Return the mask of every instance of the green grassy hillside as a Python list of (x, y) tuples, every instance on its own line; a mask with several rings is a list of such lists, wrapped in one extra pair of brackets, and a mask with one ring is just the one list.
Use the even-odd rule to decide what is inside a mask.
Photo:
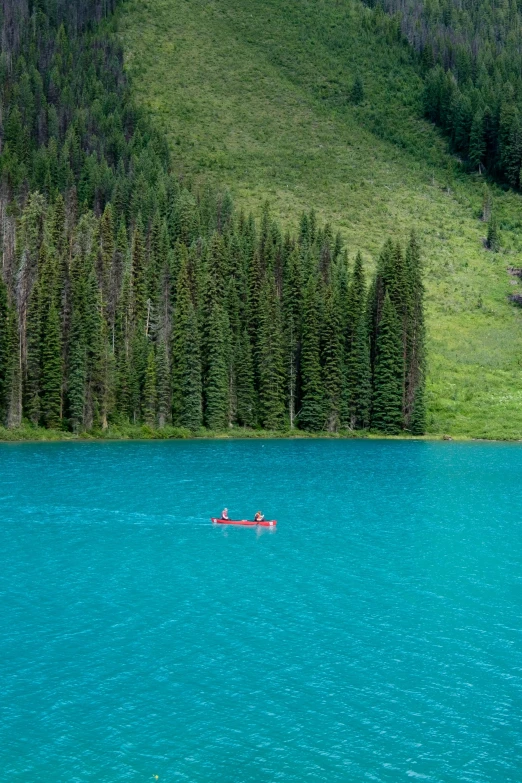
[[(127, 61), (139, 100), (150, 109), (166, 132), (179, 168), (190, 176), (228, 186), (238, 205), (259, 214), (261, 203), (268, 198), (283, 222), (295, 224), (301, 211), (313, 207), (323, 219), (340, 228), (349, 250), (362, 249), (370, 266), (383, 241), (393, 232), (405, 239), (412, 226), (417, 229), (425, 250), (429, 340), (429, 430), (459, 435), (522, 438), (522, 312), (509, 305), (507, 295), (515, 290), (505, 268), (522, 264), (522, 202), (519, 196), (493, 191), (502, 228), (503, 253), (494, 254), (483, 249), (484, 225), (479, 219), (483, 184), (462, 174), (435, 129), (420, 119), (421, 82), (407, 47), (395, 43), (386, 20), (351, 0), (158, 0), (128, 0), (120, 17)], [(353, 106), (348, 98), (356, 73), (362, 76), (366, 98), (361, 106)]]

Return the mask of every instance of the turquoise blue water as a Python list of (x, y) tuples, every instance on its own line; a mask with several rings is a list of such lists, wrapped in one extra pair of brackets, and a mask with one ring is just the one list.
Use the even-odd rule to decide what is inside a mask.
[[(0, 781), (67, 782), (178, 781), (213, 783), (282, 783), (421, 780), (439, 782), (519, 783), (522, 779), (522, 449), (519, 445), (360, 441), (201, 442), (1, 445), (0, 455)], [(208, 519), (226, 504), (232, 516), (248, 516), (259, 508), (279, 521), (277, 532), (213, 528)]]

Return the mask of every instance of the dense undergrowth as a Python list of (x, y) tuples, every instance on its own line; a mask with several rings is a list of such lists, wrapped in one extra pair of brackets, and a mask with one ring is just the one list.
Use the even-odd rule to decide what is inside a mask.
[[(519, 284), (505, 269), (520, 266), (522, 246), (520, 197), (488, 183), (500, 227), (501, 251), (493, 254), (484, 245), (487, 229), (483, 221), (484, 177), (468, 174), (431, 124), (423, 121), (424, 78), (416, 55), (399, 36), (397, 21), (350, 0), (333, 3), (316, 0), (252, 0), (246, 5), (236, 0), (185, 3), (180, 0), (129, 1), (119, 17), (127, 64), (138, 99), (166, 130), (174, 162), (192, 178), (227, 184), (238, 203), (257, 212), (268, 197), (286, 227), (295, 225), (302, 210), (312, 205), (320, 218), (339, 226), (350, 256), (360, 247), (368, 270), (373, 269), (383, 240), (392, 233), (407, 238), (413, 221), (419, 232), (426, 270), (428, 345), (428, 430), (480, 437), (519, 438), (522, 432), (522, 336), (520, 312), (507, 301)], [(359, 76), (364, 90), (362, 102), (354, 104), (351, 89)]]

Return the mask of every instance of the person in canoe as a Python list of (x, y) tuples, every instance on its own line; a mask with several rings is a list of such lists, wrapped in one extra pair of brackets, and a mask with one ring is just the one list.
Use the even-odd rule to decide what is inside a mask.
[(264, 521), (264, 515), (259, 511), (257, 511), (254, 517), (254, 521), (257, 523)]
[(229, 518), (228, 513), (228, 509), (226, 508), (224, 508), (223, 512), (222, 510), (221, 519), (224, 520), (228, 520)]

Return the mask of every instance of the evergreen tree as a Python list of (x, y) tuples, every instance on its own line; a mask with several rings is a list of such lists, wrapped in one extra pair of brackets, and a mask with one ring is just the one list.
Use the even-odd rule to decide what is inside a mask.
[(357, 105), (360, 104), (364, 101), (364, 89), (362, 80), (359, 74), (355, 77), (351, 92), (351, 102)]
[(388, 293), (384, 300), (377, 338), (372, 407), (371, 423), (373, 428), (387, 434), (397, 434), (402, 426), (402, 384), (404, 372), (401, 326), (394, 306)]
[(145, 262), (145, 255), (143, 241), (143, 230), (140, 216), (136, 223), (133, 235), (131, 262), (132, 287), (134, 300), (134, 317), (136, 325), (145, 322), (147, 307), (147, 292)]
[(323, 388), (320, 358), (320, 311), (321, 311), (317, 280), (312, 276), (309, 280), (305, 292), (303, 306), (302, 348), (301, 355), (302, 401), (299, 417), (300, 427), (312, 431), (319, 431), (324, 428), (325, 418), (324, 392)]
[(480, 171), (486, 150), (486, 146), (484, 122), (484, 114), (479, 110), (474, 116), (471, 128), (469, 147), (469, 159), (473, 168)]
[(11, 352), (12, 348), (9, 330), (10, 320), (10, 316), (7, 291), (7, 288), (0, 273), (0, 426), (6, 423), (8, 409), (10, 389), (10, 370), (12, 363), (12, 359)]
[(346, 318), (346, 333), (347, 337), (346, 344), (347, 354), (351, 350), (358, 326), (359, 319), (366, 305), (367, 294), (362, 254), (358, 252), (355, 259), (352, 275), (347, 295)]
[(24, 412), (31, 422), (35, 425), (39, 424), (41, 413), (40, 387), (41, 373), (41, 331), (39, 285), (35, 282), (30, 293), (27, 307), (26, 318), (26, 357), (24, 387)]
[(410, 421), (410, 432), (414, 435), (423, 435), (426, 431), (426, 413), (425, 400), (424, 385), (420, 384), (416, 389), (412, 413)]
[(370, 351), (368, 328), (368, 319), (366, 310), (367, 296), (362, 256), (359, 252), (356, 257), (350, 286), (348, 294), (348, 316), (346, 350), (346, 423), (350, 429), (365, 429), (369, 424), (371, 401), (371, 384)]
[(167, 347), (165, 342), (161, 340), (158, 345), (157, 352), (156, 368), (157, 380), (157, 397), (158, 419), (158, 426), (160, 429), (164, 428), (170, 418), (171, 408), (171, 388), (169, 363)]
[[(285, 344), (285, 362), (288, 381), (288, 406), (290, 429), (294, 427), (295, 418), (299, 403), (300, 381), (301, 322), (302, 298), (301, 262), (299, 250), (296, 248), (290, 252), (285, 268), (283, 290), (284, 340)], [(307, 225), (309, 219), (304, 215)]]
[(256, 415), (257, 405), (255, 384), (253, 355), (248, 331), (244, 329), (243, 334), (236, 337), (235, 356), (235, 366), (237, 409), (237, 420), (240, 426), (247, 427), (254, 427), (256, 424)]
[(108, 428), (108, 420), (114, 405), (115, 391), (115, 360), (114, 353), (109, 343), (108, 327), (104, 316), (103, 297), (102, 291), (98, 289), (98, 304), (93, 313), (94, 319), (91, 344), (89, 352), (90, 356), (90, 380), (91, 386), (93, 422), (95, 427), (100, 427), (104, 430)]
[(65, 282), (67, 270), (67, 246), (68, 242), (66, 221), (65, 204), (62, 194), (58, 194), (55, 200), (53, 211), (51, 218), (50, 237), (50, 243), (56, 253), (57, 259), (58, 274), (60, 283), (63, 286)]
[(42, 346), (41, 399), (42, 418), (45, 425), (50, 428), (59, 428), (61, 424), (62, 355), (61, 346), (60, 319), (56, 305), (52, 301), (44, 326)]
[(363, 310), (359, 315), (358, 321), (350, 352), (347, 359), (347, 382), (349, 406), (349, 425), (351, 429), (366, 429), (369, 425), (372, 394), (370, 360), (369, 340), (366, 314)]
[(174, 311), (172, 335), (172, 416), (174, 424), (195, 430), (202, 426), (202, 375), (199, 334), (197, 317), (192, 299), (188, 254), (186, 248), (182, 246), (181, 264), (176, 287), (176, 303)]
[(113, 212), (112, 205), (108, 204), (105, 209), (101, 220), (100, 231), (100, 246), (98, 274), (98, 279), (99, 285), (103, 293), (104, 305), (108, 303), (110, 296), (110, 275), (114, 257), (115, 249)]
[(138, 328), (134, 333), (131, 341), (130, 354), (129, 393), (131, 417), (132, 422), (136, 424), (140, 422), (142, 408), (144, 388), (148, 355), (148, 341), (144, 331)]
[(341, 335), (341, 319), (339, 302), (335, 291), (331, 288), (327, 291), (324, 321), (323, 346), (323, 362), (324, 366), (323, 375), (324, 379), (323, 383), (325, 403), (326, 429), (331, 432), (336, 432), (340, 428), (344, 370), (343, 359), (343, 349)]
[(216, 304), (211, 312), (208, 333), (207, 351), (208, 363), (205, 378), (205, 423), (211, 430), (221, 430), (227, 428), (229, 421), (229, 353), (230, 349), (229, 338), (229, 323), (227, 315), (222, 305)]
[(130, 270), (125, 270), (123, 278), (122, 290), (116, 313), (115, 334), (116, 386), (116, 402), (120, 415), (129, 420), (132, 416), (131, 383), (131, 345), (133, 334), (132, 294)]
[(183, 386), (183, 402), (180, 419), (181, 425), (195, 431), (201, 427), (203, 423), (202, 400), (202, 372), (200, 356), (197, 315), (194, 307), (191, 302), (188, 308), (187, 317), (186, 340), (186, 365)]
[(71, 346), (69, 360), (68, 391), (68, 401), (70, 421), (73, 432), (78, 432), (83, 426), (84, 420), (86, 376), (87, 370), (87, 352), (82, 317), (78, 306), (73, 312), (71, 327)]
[(261, 425), (267, 429), (280, 429), (284, 423), (285, 401), (285, 381), (282, 326), (281, 319), (280, 304), (276, 294), (274, 278), (266, 277), (260, 291), (259, 299), (257, 343), (257, 375), (259, 379), (259, 413)]
[(155, 353), (152, 344), (148, 351), (147, 364), (145, 376), (143, 399), (143, 417), (146, 424), (154, 428), (156, 422), (157, 396), (157, 379)]
[(494, 252), (498, 252), (500, 248), (500, 234), (496, 217), (496, 216), (493, 212), (490, 217), (488, 225), (487, 238), (486, 243), (488, 248)]
[(23, 403), (21, 350), (20, 331), (15, 307), (10, 307), (8, 313), (8, 342), (7, 355), (9, 358), (9, 365), (7, 375), (6, 391), (7, 403), (7, 412), (6, 421), (7, 427), (11, 429), (20, 426), (22, 419), (22, 407)]
[(410, 287), (410, 306), (408, 314), (404, 399), (403, 413), (405, 426), (416, 430), (415, 434), (423, 434), (425, 423), (425, 405), (424, 400), (425, 366), (426, 361), (425, 347), (424, 292), (420, 247), (413, 231), (406, 252), (406, 262)]

